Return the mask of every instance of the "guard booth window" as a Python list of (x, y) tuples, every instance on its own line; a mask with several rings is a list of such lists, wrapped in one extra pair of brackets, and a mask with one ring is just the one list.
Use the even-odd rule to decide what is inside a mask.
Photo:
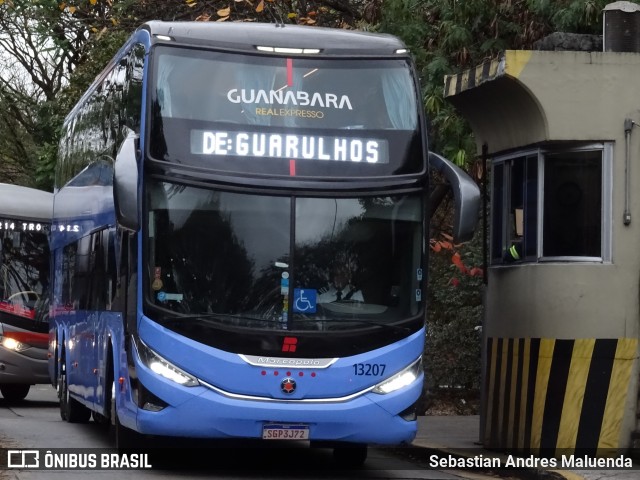
[(493, 263), (501, 263), (510, 260), (508, 251), (510, 247), (515, 246), (521, 260), (535, 261), (537, 257), (537, 235), (538, 227), (537, 223), (538, 173), (538, 153), (533, 153), (504, 160), (495, 164), (493, 170), (493, 196), (492, 257)]
[(602, 151), (584, 151), (551, 154), (546, 156), (544, 182), (545, 182), (543, 256), (548, 257), (578, 256), (583, 257), (601, 257), (602, 193)]
[[(604, 175), (610, 162), (610, 145), (601, 145), (580, 148), (546, 149), (494, 159), (492, 173), (492, 216), (491, 261), (493, 265), (500, 264), (556, 260), (609, 261), (609, 215), (610, 203), (605, 186), (610, 184), (610, 175)], [(513, 251), (518, 252), (514, 259)]]

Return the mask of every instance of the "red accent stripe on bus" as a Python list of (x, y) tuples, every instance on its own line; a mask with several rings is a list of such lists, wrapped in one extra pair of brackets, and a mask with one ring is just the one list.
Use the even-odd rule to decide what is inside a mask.
[(48, 344), (48, 333), (26, 332), (5, 331), (3, 335), (8, 338), (11, 338), (22, 343), (30, 345), (35, 347), (46, 348)]
[(30, 319), (35, 319), (35, 310), (31, 309), (32, 308), (25, 307), (19, 304), (14, 305), (8, 302), (0, 301), (0, 311), (2, 311), (16, 315), (22, 317)]
[(293, 85), (293, 61), (291, 58), (287, 58), (287, 85), (290, 87), (294, 86)]
[(296, 165), (295, 160), (291, 159), (289, 162), (290, 177), (291, 176), (296, 176)]

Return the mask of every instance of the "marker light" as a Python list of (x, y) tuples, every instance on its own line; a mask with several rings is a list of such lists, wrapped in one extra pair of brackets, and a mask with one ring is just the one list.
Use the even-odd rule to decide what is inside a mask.
[(258, 51), (274, 53), (293, 54), (316, 54), (320, 53), (320, 49), (312, 48), (297, 48), (283, 47), (261, 46), (255, 46)]
[(183, 386), (190, 387), (199, 385), (198, 380), (194, 377), (165, 359), (145, 345), (142, 341), (138, 340), (136, 344), (139, 356), (141, 360), (150, 370), (159, 375)]
[(164, 41), (171, 41), (174, 39), (171, 37), (166, 35), (156, 34), (155, 37), (156, 39)]
[(404, 54), (408, 52), (408, 49), (404, 48), (400, 48), (402, 49), (396, 49), (395, 52), (397, 54)]
[(375, 386), (375, 387), (372, 391), (379, 394), (387, 394), (405, 387), (413, 383), (420, 375), (422, 371), (422, 356), (412, 364), (388, 379)]

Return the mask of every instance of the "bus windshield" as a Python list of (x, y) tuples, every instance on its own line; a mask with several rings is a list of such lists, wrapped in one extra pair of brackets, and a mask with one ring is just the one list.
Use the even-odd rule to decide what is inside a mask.
[(148, 244), (147, 314), (155, 320), (181, 321), (185, 325), (196, 322), (253, 329), (324, 330), (364, 329), (381, 323), (391, 325), (420, 315), (422, 306), (419, 289), (422, 279), (422, 199), (420, 194), (343, 198), (285, 197), (235, 193), (153, 181), (148, 188)]
[(49, 249), (46, 228), (43, 224), (18, 220), (0, 219), (0, 313), (4, 322), (25, 328), (36, 330), (33, 322), (38, 320), (36, 309), (39, 303), (45, 301), (44, 296), (49, 278)]
[[(344, 176), (351, 173), (344, 168), (356, 163), (353, 175), (385, 175), (397, 173), (420, 173), (423, 163), (418, 117), (417, 92), (407, 59), (288, 58), (277, 56), (260, 56), (162, 46), (154, 48), (152, 64), (153, 76), (149, 152), (152, 159), (229, 171), (275, 174), (289, 174), (290, 161), (296, 161), (300, 170), (298, 175)], [(363, 171), (362, 164), (370, 167)]]

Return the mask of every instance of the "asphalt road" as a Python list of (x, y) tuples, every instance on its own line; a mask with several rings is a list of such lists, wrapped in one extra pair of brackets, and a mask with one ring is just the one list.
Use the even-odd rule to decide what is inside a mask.
[[(471, 472), (434, 470), (427, 468), (417, 460), (408, 459), (385, 449), (371, 449), (365, 466), (357, 471), (341, 470), (334, 461), (330, 450), (309, 448), (305, 445), (280, 445), (264, 448), (243, 445), (233, 446), (214, 444), (203, 446), (202, 442), (168, 440), (157, 453), (146, 457), (129, 457), (129, 466), (118, 463), (118, 470), (70, 468), (76, 465), (93, 465), (102, 467), (104, 454), (113, 453), (113, 442), (108, 430), (92, 422), (85, 424), (71, 424), (61, 420), (55, 390), (49, 385), (33, 386), (24, 402), (11, 404), (0, 398), (0, 456), (0, 465), (4, 465), (0, 479), (43, 480), (91, 478), (97, 480), (116, 478), (120, 480), (165, 478), (198, 479), (204, 478), (225, 479), (337, 479), (365, 478), (380, 479), (432, 479), (453, 480), (482, 477)], [(38, 461), (45, 466), (58, 463), (56, 469), (19, 468), (23, 464), (32, 465), (36, 454), (32, 452), (14, 452), (27, 449), (37, 449)], [(131, 468), (134, 462), (150, 464), (151, 468)], [(164, 460), (171, 460), (171, 466), (165, 466)], [(46, 451), (55, 454), (45, 459)]]

